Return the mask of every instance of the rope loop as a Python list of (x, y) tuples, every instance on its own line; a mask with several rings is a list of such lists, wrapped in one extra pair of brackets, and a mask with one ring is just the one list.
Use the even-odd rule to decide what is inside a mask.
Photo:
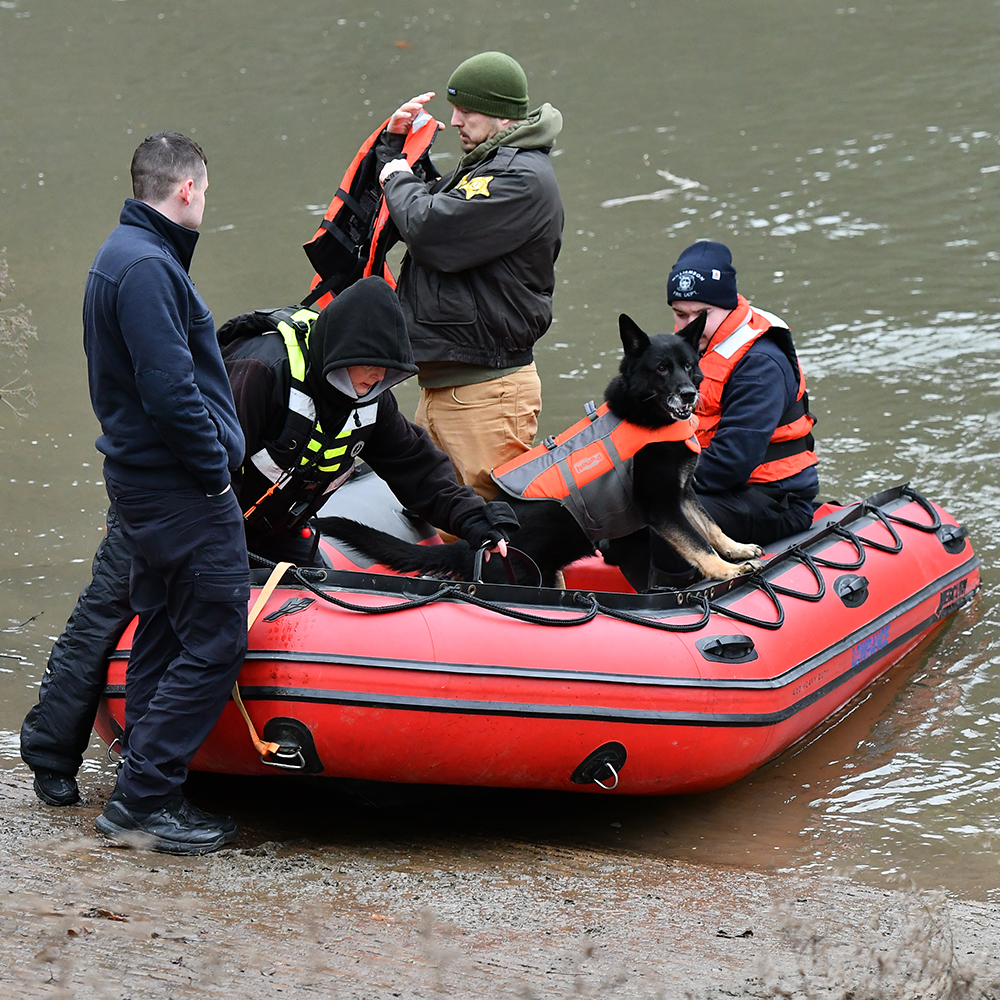
[(931, 524), (925, 524), (895, 515), (890, 514), (886, 515), (890, 520), (926, 533), (933, 533), (940, 529), (942, 523), (939, 514), (930, 502), (915, 490), (906, 485), (901, 493), (920, 506), (928, 515), (931, 519)]
[(819, 602), (826, 594), (826, 583), (818, 568), (814, 559), (808, 552), (796, 548), (789, 551), (788, 556), (797, 560), (807, 567), (817, 583), (817, 592), (811, 593), (798, 591), (771, 582), (771, 588), (775, 593), (811, 602)]
[(903, 544), (890, 519), (879, 507), (863, 503), (863, 509), (866, 514), (876, 517), (888, 531), (894, 540), (892, 545), (865, 538), (860, 539), (863, 544), (876, 550), (895, 555), (903, 550)]
[(852, 563), (845, 563), (827, 559), (819, 556), (811, 557), (818, 565), (833, 569), (848, 571), (859, 569), (866, 562), (866, 554), (861, 541), (851, 530), (840, 524), (831, 525), (830, 531), (851, 543), (857, 552), (857, 559)]
[(785, 619), (784, 609), (772, 585), (762, 576), (755, 574), (748, 579), (747, 583), (763, 590), (775, 609), (777, 617), (775, 621), (767, 621), (726, 608), (710, 601), (708, 606), (716, 613), (750, 625), (773, 631), (778, 630), (783, 626)]
[[(668, 632), (684, 633), (697, 631), (705, 627), (709, 622), (712, 610), (709, 601), (703, 594), (689, 594), (689, 603), (700, 603), (702, 612), (701, 616), (697, 621), (677, 624), (658, 620), (637, 615), (598, 604), (597, 606), (603, 615), (625, 622)], [(577, 599), (583, 598), (583, 594), (576, 594)]]

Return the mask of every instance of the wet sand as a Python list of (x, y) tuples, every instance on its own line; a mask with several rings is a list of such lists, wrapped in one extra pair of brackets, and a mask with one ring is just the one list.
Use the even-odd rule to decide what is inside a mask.
[(1000, 997), (1000, 905), (953, 900), (909, 890), (878, 889), (838, 879), (693, 864), (606, 845), (576, 843), (568, 836), (518, 838), (490, 805), (503, 809), (504, 797), (483, 793), (458, 801), (464, 811), (479, 811), (464, 824), (451, 823), (456, 799), (419, 789), (348, 789), (328, 782), (250, 781), (194, 776), (188, 792), (202, 806), (234, 812), (242, 826), (235, 845), (207, 857), (183, 859), (112, 846), (95, 835), (92, 823), (111, 787), (107, 774), (83, 776), (84, 804), (57, 810), (35, 799), (26, 770), (3, 771), (0, 839), (6, 860), (0, 878), (0, 993), (10, 997), (134, 998), (421, 997), (437, 996), (682, 998), (749, 997)]

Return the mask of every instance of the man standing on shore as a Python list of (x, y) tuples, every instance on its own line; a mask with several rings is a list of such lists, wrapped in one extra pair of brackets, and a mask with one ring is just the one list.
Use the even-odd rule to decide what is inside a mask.
[(221, 713), (246, 654), (249, 577), (242, 515), (229, 479), (243, 459), (244, 442), (211, 316), (188, 274), (203, 215), (208, 181), (206, 156), (196, 142), (174, 131), (148, 137), (135, 151), (131, 167), (134, 198), (126, 201), (119, 224), (98, 252), (86, 283), (84, 310), (84, 339), (92, 404), (103, 429), (96, 446), (103, 453), (106, 488), (131, 553), (129, 602), (139, 616), (126, 678), (126, 715), (121, 767), (114, 792), (95, 824), (99, 832), (114, 839), (137, 833), (149, 836), (152, 849), (175, 854), (196, 854), (214, 850), (236, 837), (235, 822), (199, 811), (180, 795), (190, 761)]
[(407, 248), (397, 288), (416, 360), (421, 394), (415, 422), (427, 429), (436, 445), (449, 455), (459, 478), (488, 500), (497, 495), (490, 469), (532, 448), (541, 406), (541, 389), (531, 349), (551, 324), (555, 261), (561, 245), (563, 210), (549, 151), (562, 126), (562, 115), (548, 103), (530, 113), (526, 76), (517, 61), (502, 52), (483, 52), (464, 61), (448, 80), (448, 98), (464, 155), (450, 176), (425, 185), (399, 156), (406, 134), (434, 93), (415, 96), (395, 112), (380, 140), (379, 158), (386, 162), (380, 174), (390, 215)]

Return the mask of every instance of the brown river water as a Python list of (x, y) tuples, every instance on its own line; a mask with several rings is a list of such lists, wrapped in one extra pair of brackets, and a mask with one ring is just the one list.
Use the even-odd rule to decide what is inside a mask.
[[(38, 334), (25, 361), (0, 348), (0, 385), (28, 370), (37, 405), (0, 409), (0, 767), (23, 777), (16, 733), (36, 693), (49, 649), (86, 580), (106, 507), (81, 345), (80, 308), (87, 267), (127, 197), (129, 156), (145, 134), (168, 127), (189, 132), (203, 144), (211, 162), (208, 208), (192, 273), (216, 318), (300, 299), (311, 275), (302, 251), (359, 142), (405, 98), (443, 85), (458, 61), (483, 48), (507, 49), (526, 66), (533, 102), (551, 101), (566, 117), (554, 160), (566, 208), (565, 240), (558, 267), (554, 325), (537, 349), (545, 402), (541, 433), (559, 432), (602, 390), (618, 361), (617, 315), (625, 310), (650, 331), (669, 329), (664, 280), (680, 249), (699, 237), (723, 240), (733, 248), (741, 290), (755, 303), (789, 320), (810, 381), (824, 496), (848, 501), (906, 479), (965, 523), (983, 563), (983, 593), (821, 732), (732, 788), (702, 796), (640, 800), (485, 792), (452, 794), (436, 814), (490, 835), (624, 847), (650, 856), (800, 872), (846, 871), (877, 884), (902, 876), (970, 898), (999, 901), (1000, 706), (998, 588), (1000, 408), (1000, 120), (1000, 5), (992, 0), (877, 2), (746, 0), (539, 0), (364, 3), (159, 0), (1, 0), (0, 10), (0, 237), (14, 285), (0, 310), (25, 305)], [(83, 774), (110, 783), (112, 773), (96, 737)], [(457, 140), (443, 132), (434, 149), (442, 170), (455, 162)], [(409, 385), (398, 392), (405, 409), (416, 403)], [(440, 96), (429, 107), (446, 120), (449, 108)]]

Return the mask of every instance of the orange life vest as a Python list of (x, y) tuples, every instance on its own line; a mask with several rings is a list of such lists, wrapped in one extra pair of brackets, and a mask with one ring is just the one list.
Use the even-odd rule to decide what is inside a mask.
[[(395, 280), (385, 261), (385, 255), (399, 236), (387, 229), (389, 213), (378, 179), (375, 145), (389, 123), (388, 119), (364, 141), (350, 164), (314, 236), (303, 248), (317, 272), (311, 283), (311, 293), (302, 303), (318, 311), (331, 302), (334, 296), (360, 278), (379, 274), (395, 289)], [(430, 148), (440, 126), (436, 119), (424, 113), (417, 117), (404, 142), (402, 153), (412, 167)]]
[(734, 369), (757, 340), (764, 335), (772, 337), (788, 358), (798, 376), (799, 384), (796, 400), (781, 417), (769, 443), (764, 462), (752, 472), (749, 483), (772, 482), (788, 478), (818, 463), (811, 432), (816, 420), (809, 411), (805, 380), (787, 327), (779, 317), (751, 306), (743, 295), (738, 295), (738, 303), (713, 336), (698, 365), (704, 377), (699, 387), (699, 401), (695, 410), (699, 420), (697, 436), (702, 448), (708, 448), (719, 423), (723, 390)]
[(667, 441), (684, 441), (694, 454), (701, 451), (695, 435), (698, 421), (695, 416), (660, 428), (648, 428), (627, 422), (611, 413), (607, 403), (598, 408), (591, 402), (585, 406), (586, 417), (556, 437), (550, 437), (542, 444), (493, 470), (492, 479), (507, 493), (523, 499), (552, 499), (561, 501), (591, 540), (622, 537), (645, 526), (633, 500), (633, 460), (636, 453), (648, 444)]

